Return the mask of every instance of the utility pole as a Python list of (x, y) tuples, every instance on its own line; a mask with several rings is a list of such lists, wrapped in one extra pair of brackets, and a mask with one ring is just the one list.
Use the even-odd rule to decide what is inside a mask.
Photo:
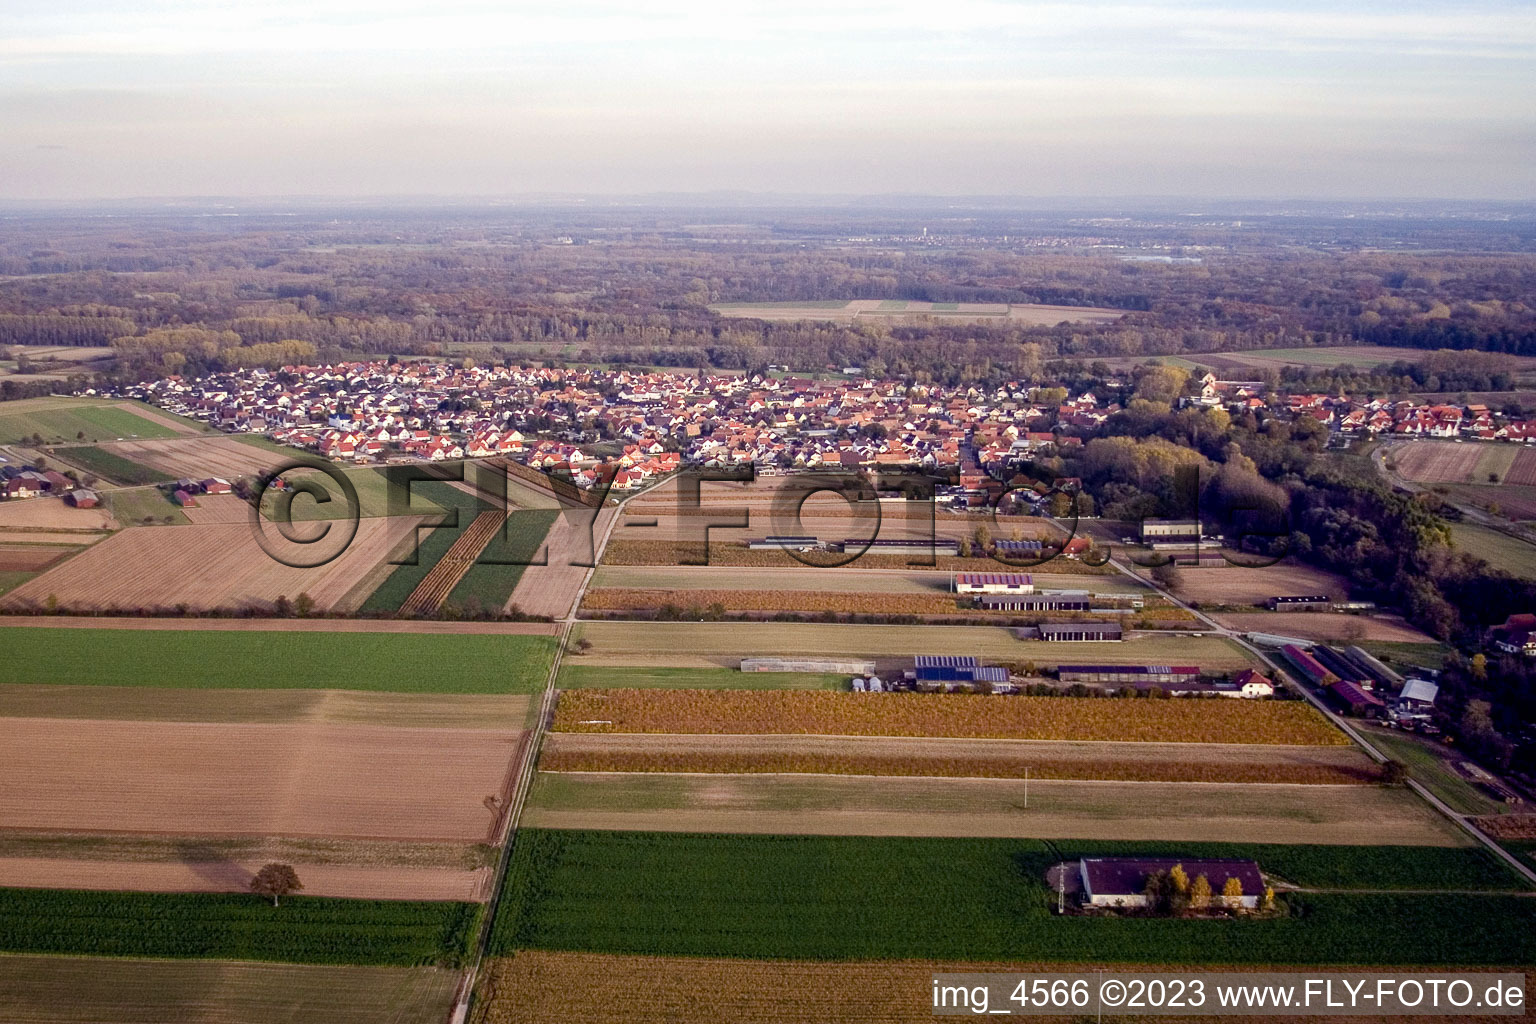
[(1024, 808), (1028, 810), (1029, 800), (1028, 802), (1029, 790), (1029, 767), (1025, 766), (1024, 785)]
[(1067, 869), (1067, 862), (1062, 862), (1058, 867), (1058, 915), (1064, 915), (1065, 877)]

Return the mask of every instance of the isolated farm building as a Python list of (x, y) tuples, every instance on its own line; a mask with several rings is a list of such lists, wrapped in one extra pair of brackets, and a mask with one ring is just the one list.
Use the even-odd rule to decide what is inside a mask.
[(1296, 645), (1286, 644), (1281, 650), (1286, 659), (1308, 682), (1317, 687), (1327, 687), (1339, 681), (1339, 677), (1327, 669), (1316, 659)]
[(1404, 678), (1361, 647), (1357, 646), (1349, 646), (1342, 651), (1343, 655), (1363, 673), (1374, 680), (1380, 687), (1393, 690), (1401, 689), (1404, 685)]
[(1143, 542), (1162, 541), (1197, 541), (1201, 535), (1201, 526), (1197, 520), (1161, 519), (1146, 519), (1140, 523), (1140, 537)]
[(1053, 642), (1117, 642), (1123, 639), (1122, 627), (1117, 623), (1105, 623), (1084, 622), (1080, 623), (1042, 623), (1038, 628), (1040, 639)]
[(1495, 647), (1503, 652), (1536, 657), (1536, 614), (1526, 613), (1508, 615), (1505, 623), (1493, 629), (1491, 635)]
[(1326, 595), (1301, 595), (1299, 596), (1271, 596), (1266, 603), (1269, 610), (1274, 611), (1327, 611), (1331, 605), (1331, 599)]
[(958, 542), (952, 539), (942, 538), (914, 539), (877, 539), (851, 538), (842, 542), (840, 546), (843, 553), (858, 554), (883, 555), (958, 556)]
[(1438, 684), (1428, 680), (1415, 678), (1406, 681), (1398, 698), (1398, 706), (1400, 710), (1426, 712), (1432, 709), (1438, 696)]
[(954, 589), (958, 594), (1034, 594), (1034, 584), (1030, 574), (1006, 573), (957, 573), (954, 578)]
[(1009, 595), (1005, 594), (981, 594), (976, 599), (980, 607), (991, 610), (1034, 611), (1070, 611), (1085, 612), (1091, 610), (1092, 596), (1088, 591), (1059, 591), (1050, 593)]
[(195, 507), (197, 503), (193, 495), (184, 489), (178, 488), (173, 492), (172, 499), (178, 505), (184, 507)]
[(757, 657), (741, 659), (740, 671), (747, 672), (831, 673), (853, 675), (872, 675), (876, 669), (874, 660), (836, 659), (780, 658)]
[(1222, 894), (1229, 879), (1236, 878), (1242, 889), (1241, 906), (1248, 909), (1256, 909), (1266, 885), (1257, 864), (1253, 860), (1231, 859), (1212, 859), (1085, 857), (1080, 862), (1079, 869), (1084, 903), (1104, 907), (1143, 907), (1147, 905), (1146, 890), (1148, 880), (1155, 873), (1168, 871), (1179, 865), (1191, 881), (1204, 875), (1214, 895)]
[(95, 491), (81, 488), (70, 491), (66, 497), (67, 502), (77, 508), (92, 508), (97, 506), (99, 502), (99, 496)]
[(763, 538), (748, 539), (746, 543), (748, 550), (788, 550), (809, 551), (822, 547), (821, 543), (815, 536), (768, 536)]
[(1044, 543), (1038, 540), (1009, 540), (997, 540), (994, 545), (994, 549), (997, 554), (1007, 557), (1027, 558), (1041, 555), (1044, 549)]
[(1369, 718), (1378, 717), (1386, 708), (1382, 700), (1367, 692), (1353, 682), (1341, 680), (1332, 684), (1329, 690), (1334, 699), (1353, 716)]
[(1164, 686), (1197, 682), (1200, 675), (1199, 666), (1069, 665), (1060, 665), (1057, 670), (1058, 678), (1065, 683), (1079, 683), (1101, 685), (1130, 685), (1140, 687)]
[(203, 491), (208, 494), (226, 494), (231, 493), (231, 485), (228, 481), (221, 478), (211, 477), (200, 481), (200, 485)]
[(1231, 678), (1231, 683), (1237, 688), (1239, 697), (1265, 697), (1272, 696), (1275, 688), (1272, 680), (1256, 670), (1251, 668), (1245, 668), (1234, 674)]

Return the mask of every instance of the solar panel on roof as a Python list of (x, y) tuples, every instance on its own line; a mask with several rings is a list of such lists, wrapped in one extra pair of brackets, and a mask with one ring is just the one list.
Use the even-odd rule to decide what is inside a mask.
[(978, 663), (976, 656), (938, 655), (916, 655), (914, 661), (916, 668), (958, 667), (975, 667)]

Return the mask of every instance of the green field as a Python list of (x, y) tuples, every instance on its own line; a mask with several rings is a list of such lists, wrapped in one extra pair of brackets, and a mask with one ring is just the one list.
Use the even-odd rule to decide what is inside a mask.
[[(307, 471), (293, 474), (292, 480), (313, 479), (332, 499), (323, 503), (307, 493), (293, 492), (289, 508), (292, 521), (299, 522), (336, 520), (350, 517), (351, 509), (337, 484), (324, 473)], [(389, 482), (383, 472), (374, 468), (355, 468), (342, 471), (357, 491), (358, 515), (365, 518), (375, 518), (389, 515)], [(410, 515), (439, 516), (447, 505), (429, 498), (430, 488), (439, 488), (466, 496), (440, 482), (414, 483), (410, 489)], [(262, 513), (269, 519), (273, 517), (279, 498), (278, 492), (268, 491), (262, 502)], [(320, 458), (312, 454), (287, 449), (285, 454), (296, 460)]]
[(338, 633), (271, 630), (186, 630), (88, 629), (0, 626), (0, 641), (8, 656), (0, 659), (0, 683), (39, 683), (192, 688), (301, 689), (310, 688), (449, 693), (534, 693), (544, 687), (557, 642), (552, 636), (359, 632)]
[(403, 968), (301, 965), (215, 961), (107, 959), (48, 956), (6, 956), (0, 960), (0, 1020), (30, 1024), (158, 1024), (193, 1022), (208, 1024), (372, 1024), (439, 1024), (447, 1018), (458, 973), (438, 968)]
[(121, 525), (126, 526), (143, 524), (145, 519), (152, 519), (154, 524), (161, 524), (168, 517), (173, 525), (186, 525), (190, 522), (178, 506), (171, 502), (165, 492), (155, 487), (139, 487), (135, 488), (110, 491), (103, 494), (103, 502)]
[(127, 438), (166, 438), (179, 436), (176, 431), (113, 405), (61, 398), (31, 400), (0, 406), (0, 444), (24, 443), (40, 434), (45, 443), (73, 442), (79, 440), (95, 442)]
[[(1290, 914), (1284, 918), (1220, 920), (1055, 917), (1044, 874), (1048, 866), (1075, 852), (1126, 850), (1132, 845), (1011, 840), (749, 836), (523, 830), (519, 832), (491, 944), (493, 955), (529, 948), (658, 955), (825, 959), (959, 959), (1063, 962), (1421, 964), (1530, 963), (1536, 956), (1536, 901), (1512, 895), (1470, 896), (1413, 893), (1291, 893), (1283, 897)], [(1372, 868), (1324, 868), (1325, 851), (1245, 847), (1301, 876), (1297, 881), (1368, 877), (1389, 888), (1395, 876), (1424, 877), (1411, 862), (1421, 850), (1371, 855)], [(1224, 844), (1179, 844), (1193, 855), (1235, 849)], [(1333, 856), (1361, 855), (1361, 848), (1335, 848)], [(1481, 865), (1467, 869), (1474, 878), (1486, 877)]]
[(547, 533), (560, 514), (554, 508), (509, 512), (504, 531), (494, 536), (477, 561), (450, 593), (445, 603), (448, 607), (467, 608), (502, 609), (510, 598), (528, 563), (537, 555)]
[(92, 446), (77, 446), (60, 450), (56, 455), (72, 465), (103, 478), (109, 482), (127, 486), (148, 485), (169, 479), (166, 473), (133, 461), (101, 448)]
[(217, 894), (161, 894), (72, 890), (0, 889), (0, 951), (23, 953), (168, 958), (198, 958), (403, 966), (456, 965), (465, 955), (479, 915), (479, 905), (455, 902), (361, 900), (289, 896), (278, 908), (256, 896)]
[(1515, 576), (1527, 579), (1536, 579), (1536, 546), (1493, 529), (1468, 523), (1456, 523), (1451, 526), (1453, 541), (1457, 548)]
[(419, 531), (414, 564), (396, 565), (360, 607), (361, 612), (396, 612), (452, 545), (459, 533), (458, 529), (438, 528), (428, 531)]
[(35, 577), (39, 573), (16, 571), (0, 571), (0, 595), (4, 594), (25, 582)]
[(575, 652), (568, 652), (557, 677), (557, 687), (563, 689), (594, 687), (693, 689), (843, 689), (848, 685), (849, 677), (841, 674), (744, 672), (734, 669), (688, 669), (657, 667), (609, 667), (581, 665)]
[(1380, 729), (1371, 729), (1366, 734), (1368, 740), (1389, 757), (1402, 763), (1411, 777), (1456, 811), (1467, 814), (1482, 815), (1499, 813), (1503, 807), (1453, 770), (1444, 758), (1435, 753), (1439, 744)]

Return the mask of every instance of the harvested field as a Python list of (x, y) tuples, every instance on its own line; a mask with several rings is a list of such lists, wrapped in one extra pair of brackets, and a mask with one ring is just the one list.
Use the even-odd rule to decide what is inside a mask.
[(1519, 521), (1536, 520), (1536, 487), (1506, 483), (1497, 485), (1457, 484), (1445, 485), (1453, 501), (1472, 505), (1508, 519)]
[[(1163, 969), (1144, 965), (922, 961), (825, 962), (623, 955), (521, 950), (514, 957), (490, 960), (472, 1020), (475, 1024), (548, 1024), (559, 1020), (589, 1024), (747, 1024), (932, 1024), (932, 976), (937, 972), (1046, 973), (1113, 971), (1117, 975)], [(1425, 1024), (1497, 1024), (1505, 1018), (1489, 1016), (1425, 1016), (1413, 1018)], [(1294, 1017), (1253, 1015), (1240, 1018), (1253, 1024), (1288, 1024)], [(1395, 1024), (1397, 1017), (1362, 1015), (1346, 1018), (1359, 1024)], [(1056, 1024), (1074, 1018), (1013, 1014), (1009, 1019)], [(1155, 1019), (1176, 1024), (1206, 1024), (1215, 1018), (1161, 1016)], [(1527, 984), (1527, 1004), (1536, 992), (1536, 985)], [(1219, 967), (1202, 967), (1202, 971), (1239, 970)], [(1323, 967), (1321, 973), (1347, 969)]]
[(515, 607), (526, 613), (561, 618), (572, 613), (590, 564), (596, 561), (597, 548), (609, 534), (617, 513), (610, 508), (598, 512), (595, 517), (590, 510), (574, 509), (561, 511), (549, 528), (541, 557), (544, 564), (531, 564), (525, 567), (507, 603), (507, 609)]
[[(52, 596), (66, 609), (169, 608), (183, 603), (195, 609), (234, 608), (249, 604), (268, 605), (279, 597), (307, 593), (320, 609), (347, 611), (363, 598), (351, 592), (367, 573), (411, 535), (418, 517), (360, 520), (354, 540), (336, 559), (315, 568), (294, 568), (274, 560), (258, 544), (248, 524), (196, 525), (174, 530), (126, 530), (11, 592), (3, 599), (7, 607), (23, 608), (41, 604)], [(346, 531), (339, 527), (333, 532), (340, 539)]]
[(428, 729), (336, 724), (248, 725), (35, 718), (10, 718), (2, 723), (8, 741), (0, 750), (0, 773), (8, 782), (0, 794), (0, 829), (166, 832), (188, 834), (275, 835), (491, 842), (497, 814), (485, 802), (487, 795), (505, 793), (523, 734), (513, 730)]
[(528, 696), (497, 694), (425, 693), (323, 689), (213, 689), (35, 684), (10, 682), (0, 687), (0, 718), (45, 718), (167, 722), (368, 725), (438, 729), (499, 729), (518, 733), (525, 725), (532, 705)]
[(1486, 561), (1494, 567), (1524, 579), (1536, 579), (1536, 544), (1484, 526), (1463, 522), (1451, 524), (1453, 542), (1458, 549)]
[[(1150, 783), (1030, 780), (1027, 809), (1022, 780), (809, 776), (712, 775), (540, 775), (521, 822), (527, 828), (764, 835), (876, 836), (1216, 842), (1271, 842), (1324, 845), (1388, 844), (1461, 847), (1465, 840), (1410, 792), (1377, 787), (1347, 786), (1332, 788), (1254, 784)], [(1158, 803), (1157, 814), (1148, 815), (1149, 801)]]
[[(0, 858), (0, 874), (10, 888), (59, 888), (107, 891), (165, 892), (247, 892), (254, 873), (268, 860), (227, 861), (136, 862), (47, 858)], [(479, 901), (487, 897), (488, 870), (320, 864), (288, 859), (303, 881), (305, 895), (366, 899)], [(195, 840), (185, 844), (195, 852), (197, 844)]]
[(294, 450), (286, 455), (224, 436), (204, 437), (110, 443), (102, 446), (106, 451), (161, 471), (166, 479), (219, 477), (233, 482), (239, 476), (254, 476), (285, 461), (303, 457), (305, 453)]
[[(953, 573), (920, 569), (899, 571), (862, 569), (854, 566), (831, 569), (802, 566), (793, 569), (699, 566), (658, 567), (602, 565), (596, 570), (591, 585), (595, 588), (654, 588), (679, 590), (712, 589), (757, 590), (812, 590), (843, 593), (924, 594), (953, 594)], [(1060, 589), (1087, 590), (1103, 595), (1149, 596), (1151, 590), (1121, 574), (1087, 577), (1081, 574), (1030, 573), (1038, 590)], [(1001, 566), (977, 571), (1003, 571)]]
[(590, 734), (551, 732), (541, 748), (539, 770), (553, 772), (615, 772), (761, 774), (784, 773), (993, 778), (1072, 779), (1189, 782), (1249, 782), (1334, 785), (1376, 782), (1381, 774), (1364, 753), (1352, 747), (1163, 743), (1135, 743), (934, 739), (898, 737), (775, 735), (733, 736), (642, 734)]
[(1184, 600), (1201, 604), (1261, 605), (1271, 596), (1325, 594), (1336, 600), (1345, 600), (1348, 595), (1347, 583), (1340, 577), (1310, 566), (1283, 562), (1273, 566), (1261, 568), (1248, 568), (1226, 565), (1216, 567), (1186, 568), (1180, 572), (1181, 584), (1175, 595)]
[(1528, 447), (1521, 447), (1507, 470), (1501, 477), (1501, 482), (1514, 486), (1536, 486), (1536, 451)]
[(1457, 444), (1450, 441), (1411, 441), (1405, 444), (1391, 447), (1387, 455), (1397, 474), (1405, 479), (1420, 483), (1467, 482), (1484, 454), (1483, 445)]
[(80, 550), (78, 547), (54, 546), (35, 543), (12, 543), (0, 542), (0, 572), (40, 572), (67, 555)]
[(1052, 643), (1019, 640), (1012, 629), (991, 626), (895, 625), (858, 625), (807, 623), (727, 623), (589, 621), (579, 623), (572, 639), (589, 639), (593, 648), (581, 658), (585, 666), (666, 666), (682, 668), (738, 668), (741, 658), (757, 656), (854, 657), (875, 659), (881, 670), (910, 667), (913, 653), (972, 654), (995, 663), (1052, 667), (1060, 663), (1083, 664), (1197, 664), (1210, 673), (1251, 666), (1242, 648), (1216, 636), (1183, 637), (1159, 636), (1122, 642)]
[(505, 511), (485, 511), (478, 514), (454, 541), (401, 606), (401, 611), (410, 614), (423, 614), (436, 611), (462, 577), (473, 565), (486, 545), (499, 531), (506, 519)]
[(814, 691), (666, 690), (581, 689), (561, 693), (553, 725), (556, 731), (598, 733), (805, 734), (835, 736), (902, 736), (947, 738), (1159, 742), (1320, 745), (1347, 745), (1350, 741), (1309, 705), (1299, 702), (1159, 700), (1129, 698), (1005, 697), (947, 694), (891, 693), (860, 694)]
[(101, 531), (119, 529), (119, 524), (106, 508), (80, 509), (68, 505), (60, 498), (41, 497), (32, 499), (0, 502), (0, 531), (63, 530)]
[(1225, 627), (1244, 632), (1264, 632), (1330, 642), (1356, 643), (1362, 640), (1378, 642), (1432, 643), (1433, 639), (1397, 616), (1373, 616), (1320, 612), (1219, 613), (1213, 617)]
[(253, 511), (251, 505), (233, 494), (226, 495), (200, 495), (195, 506), (182, 509), (182, 514), (194, 525), (220, 524), (251, 524)]
[(279, 1024), (440, 1024), (448, 1015), (459, 972), (435, 967), (401, 968), (272, 964), (199, 960), (144, 960), (92, 957), (6, 956), (0, 963), (0, 1016), (10, 1024)]
[(934, 593), (920, 594), (843, 593), (823, 591), (757, 590), (691, 590), (612, 588), (597, 588), (587, 590), (582, 607), (593, 610), (653, 610), (667, 604), (695, 606), (721, 605), (726, 611), (776, 611), (839, 612), (890, 615), (953, 615), (961, 611), (953, 594)]
[(1504, 840), (1536, 840), (1536, 814), (1502, 814), (1482, 817), (1475, 819), (1478, 826), (1494, 838)]
[(1128, 311), (1105, 308), (1025, 304), (960, 302), (935, 302), (919, 300), (852, 299), (823, 301), (743, 303), (721, 303), (710, 306), (711, 311), (728, 318), (751, 318), (769, 320), (819, 320), (851, 323), (860, 319), (892, 323), (993, 323), (1002, 321), (1033, 326), (1050, 326), (1064, 322), (1110, 323), (1125, 315)]
[(150, 485), (168, 479), (164, 472), (128, 459), (114, 452), (108, 451), (105, 446), (75, 445), (58, 449), (49, 449), (50, 455), (87, 474), (99, 477), (101, 482), (107, 485), (130, 486)]

